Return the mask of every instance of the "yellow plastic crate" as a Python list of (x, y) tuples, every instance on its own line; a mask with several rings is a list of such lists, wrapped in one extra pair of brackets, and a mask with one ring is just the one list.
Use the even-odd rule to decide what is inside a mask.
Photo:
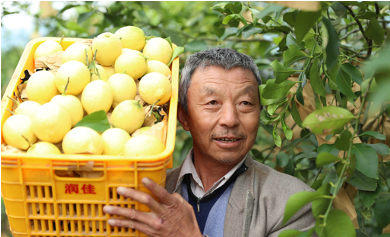
[[(121, 196), (116, 193), (116, 188), (120, 186), (129, 187), (150, 193), (141, 183), (142, 177), (148, 177), (164, 187), (166, 176), (166, 169), (172, 167), (172, 155), (175, 143), (178, 94), (179, 57), (172, 62), (172, 95), (169, 103), (168, 128), (166, 144), (166, 148), (161, 154), (139, 158), (128, 156), (124, 157), (103, 155), (69, 155), (65, 154), (57, 155), (40, 156), (21, 153), (1, 153), (1, 192), (5, 204), (11, 231), (15, 237), (30, 237), (59, 236), (63, 237), (88, 236), (146, 236), (138, 231), (126, 228), (112, 227), (106, 223), (111, 216), (102, 212), (103, 205), (113, 205), (137, 209), (143, 211), (149, 211), (148, 207), (133, 200)], [(11, 114), (7, 110), (12, 108), (14, 103), (5, 96), (14, 97), (26, 69), (33, 71), (35, 67), (33, 57), (36, 48), (45, 41), (50, 39), (59, 42), (60, 38), (47, 37), (36, 39), (29, 42), (24, 51), (1, 101), (1, 127)], [(58, 177), (55, 171), (79, 170), (92, 165), (92, 171), (101, 171), (101, 176), (97, 178)], [(61, 44), (64, 50), (79, 39), (75, 38), (64, 38)], [(4, 143), (3, 134), (0, 141)]]

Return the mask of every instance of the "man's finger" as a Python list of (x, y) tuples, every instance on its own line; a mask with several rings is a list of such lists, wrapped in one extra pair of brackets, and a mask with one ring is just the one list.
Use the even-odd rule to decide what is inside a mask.
[(131, 229), (135, 229), (140, 231), (149, 236), (150, 236), (152, 232), (149, 226), (146, 225), (142, 223), (138, 222), (134, 220), (118, 219), (112, 218), (107, 221), (109, 225), (116, 227), (125, 227)]
[(146, 177), (145, 176), (142, 180), (142, 182), (146, 188), (152, 192), (160, 201), (162, 203), (168, 206), (170, 206), (174, 205), (177, 201), (177, 199), (172, 196), (166, 189), (156, 183), (152, 180)]
[(158, 202), (150, 195), (141, 191), (136, 190), (131, 188), (119, 187), (117, 189), (117, 193), (124, 196), (132, 199), (148, 206), (154, 213), (158, 215), (162, 215), (163, 214), (165, 210), (163, 206)]
[(129, 219), (134, 220), (136, 220), (145, 223), (149, 225), (151, 224), (151, 218), (150, 214), (146, 213), (130, 208), (126, 208), (114, 206), (104, 206), (103, 209), (104, 212), (108, 214), (122, 216)]

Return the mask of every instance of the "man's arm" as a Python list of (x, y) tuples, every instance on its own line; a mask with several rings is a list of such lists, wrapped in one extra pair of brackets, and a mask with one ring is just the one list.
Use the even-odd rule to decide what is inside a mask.
[(193, 237), (202, 236), (198, 226), (197, 221), (192, 206), (188, 203), (177, 193), (169, 194), (164, 188), (147, 178), (143, 178), (142, 181), (145, 187), (149, 190), (160, 200), (160, 202), (156, 201), (152, 196), (143, 192), (130, 188), (118, 187), (116, 192), (123, 196), (130, 198), (148, 206), (152, 211), (147, 213), (138, 210), (113, 206), (105, 206), (103, 209), (104, 212), (112, 215), (117, 215), (125, 217), (125, 219), (116, 219), (112, 218), (107, 221), (112, 226), (125, 227), (138, 230), (149, 236), (160, 236), (181, 237), (188, 236)]

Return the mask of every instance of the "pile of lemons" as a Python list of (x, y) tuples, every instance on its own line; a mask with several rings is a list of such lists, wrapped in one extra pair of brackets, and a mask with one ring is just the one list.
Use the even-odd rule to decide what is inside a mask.
[[(133, 26), (125, 26), (114, 33), (106, 32), (101, 34), (94, 38), (91, 45), (75, 42), (64, 50), (58, 41), (48, 40), (38, 46), (34, 54), (34, 59), (54, 54), (63, 50), (62, 63), (57, 72), (42, 70), (34, 72), (27, 82), (26, 91), (28, 100), (20, 103), (3, 125), (3, 138), (8, 145), (32, 154), (60, 154), (133, 155), (137, 156), (158, 154), (165, 150), (165, 145), (155, 136), (142, 134), (135, 136), (130, 135), (136, 130), (143, 127), (145, 116), (145, 110), (140, 101), (135, 99), (137, 93), (148, 105), (163, 105), (170, 100), (172, 89), (170, 79), (171, 71), (167, 64), (171, 62), (173, 50), (176, 46), (165, 39), (158, 37), (148, 39), (140, 28)], [(89, 127), (74, 126), (87, 115), (102, 110), (111, 113), (110, 122), (112, 127), (100, 133)]]

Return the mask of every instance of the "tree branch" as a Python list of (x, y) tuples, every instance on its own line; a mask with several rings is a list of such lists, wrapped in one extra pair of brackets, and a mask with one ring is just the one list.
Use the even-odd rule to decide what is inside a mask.
[(347, 38), (348, 36), (354, 33), (356, 33), (360, 31), (359, 29), (355, 29), (355, 30), (349, 32), (342, 37), (341, 36), (340, 41)]
[(352, 16), (353, 18), (356, 22), (359, 28), (367, 42), (368, 44), (369, 39), (364, 35), (364, 31), (363, 27), (361, 23), (358, 19), (355, 18), (356, 16), (350, 7), (349, 7), (343, 3), (342, 3), (346, 8)]

